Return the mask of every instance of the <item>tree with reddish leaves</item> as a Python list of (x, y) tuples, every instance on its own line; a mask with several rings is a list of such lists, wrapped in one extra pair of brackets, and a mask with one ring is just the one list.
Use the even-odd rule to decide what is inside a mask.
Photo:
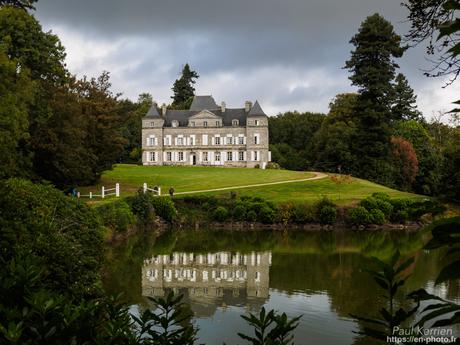
[(410, 142), (406, 140), (402, 137), (396, 136), (391, 136), (391, 142), (392, 148), (391, 153), (392, 161), (393, 161), (395, 184), (399, 187), (410, 191), (412, 185), (415, 180), (419, 168), (419, 164), (415, 150), (413, 146)]

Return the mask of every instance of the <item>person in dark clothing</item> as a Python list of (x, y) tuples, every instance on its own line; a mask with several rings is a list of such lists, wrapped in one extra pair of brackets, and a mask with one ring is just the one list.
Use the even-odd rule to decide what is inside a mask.
[(169, 189), (169, 193), (171, 197), (174, 195), (174, 188), (171, 186)]

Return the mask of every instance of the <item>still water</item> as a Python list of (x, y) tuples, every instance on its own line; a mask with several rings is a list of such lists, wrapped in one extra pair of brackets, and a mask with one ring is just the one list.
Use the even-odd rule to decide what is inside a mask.
[(179, 230), (166, 233), (158, 237), (151, 235), (140, 235), (130, 239), (127, 243), (109, 250), (108, 261), (104, 276), (106, 289), (113, 293), (123, 292), (134, 314), (152, 306), (146, 296), (162, 296), (171, 291), (182, 294), (194, 313), (194, 322), (199, 328), (199, 341), (206, 344), (244, 344), (236, 332), (250, 333), (248, 327), (240, 316), (249, 312), (258, 312), (262, 306), (287, 313), (291, 317), (302, 315), (299, 326), (295, 332), (295, 344), (347, 345), (352, 344), (374, 344), (372, 340), (356, 334), (363, 326), (349, 315), (376, 316), (382, 305), (381, 292), (365, 270), (374, 267), (372, 256), (387, 261), (397, 249), (404, 256), (414, 256), (415, 262), (406, 272), (411, 274), (402, 294), (422, 287), (442, 297), (458, 301), (460, 296), (460, 287), (449, 285), (433, 286), (440, 267), (440, 252), (421, 250), (429, 235), (423, 231), (410, 233), (402, 232), (372, 232), (340, 230), (325, 232), (293, 232), (287, 233), (266, 231), (254, 232), (229, 231)]

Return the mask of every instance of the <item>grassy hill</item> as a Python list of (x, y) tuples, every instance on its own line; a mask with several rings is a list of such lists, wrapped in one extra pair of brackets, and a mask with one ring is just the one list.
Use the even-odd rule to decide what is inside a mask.
[(307, 181), (294, 182), (263, 186), (243, 188), (239, 187), (248, 185), (300, 180), (314, 177), (315, 173), (283, 170), (263, 170), (259, 169), (204, 167), (141, 166), (124, 164), (118, 164), (112, 170), (105, 172), (102, 177), (99, 185), (79, 188), (82, 193), (90, 191), (99, 192), (101, 184), (111, 189), (117, 181), (120, 185), (122, 196), (133, 195), (146, 181), (150, 186), (157, 185), (162, 187), (163, 194), (167, 192), (170, 186), (174, 187), (176, 193), (180, 193), (222, 188), (231, 188), (230, 190), (207, 192), (207, 194), (227, 195), (233, 188), (240, 195), (248, 195), (259, 196), (274, 202), (314, 202), (323, 196), (327, 196), (339, 204), (350, 204), (375, 192), (384, 192), (394, 197), (405, 197), (412, 198), (420, 196), (395, 190), (364, 180), (336, 175), (329, 175), (322, 179)]

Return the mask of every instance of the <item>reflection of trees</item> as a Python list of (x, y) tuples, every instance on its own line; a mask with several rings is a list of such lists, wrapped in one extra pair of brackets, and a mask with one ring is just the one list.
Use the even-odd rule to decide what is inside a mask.
[[(140, 235), (115, 248), (109, 248), (107, 257), (108, 263), (104, 272), (106, 290), (112, 293), (125, 292), (128, 302), (140, 304), (145, 303), (145, 299), (141, 297), (141, 275), (143, 260), (154, 255), (176, 252), (202, 253), (224, 251), (246, 253), (254, 251), (272, 251), (272, 266), (270, 270), (270, 287), (289, 293), (302, 290), (306, 293), (327, 293), (330, 299), (331, 307), (340, 317), (349, 318), (349, 314), (366, 315), (376, 314), (381, 303), (378, 290), (372, 279), (364, 270), (372, 265), (370, 257), (375, 256), (385, 261), (398, 249), (403, 256), (416, 255), (416, 266), (411, 268), (411, 276), (402, 292), (412, 291), (424, 286), (438, 274), (440, 256), (438, 252), (426, 253), (420, 251), (425, 241), (425, 232), (406, 232), (400, 231), (386, 232), (346, 231), (312, 232), (296, 231), (290, 232), (268, 231), (210, 231), (182, 230), (180, 231), (169, 231), (158, 237), (153, 234)], [(237, 297), (230, 290), (217, 299), (214, 305), (206, 306), (185, 296), (187, 302), (192, 301), (192, 309), (202, 315), (211, 315), (216, 305), (247, 305), (245, 301), (249, 298), (243, 290)], [(447, 287), (447, 298), (456, 298), (459, 294), (460, 286), (450, 283)], [(371, 344), (370, 340), (357, 338), (355, 344)], [(255, 308), (265, 301), (251, 301)]]
[[(270, 272), (270, 287), (287, 292), (298, 291), (303, 291), (308, 294), (322, 292), (327, 293), (331, 304), (331, 309), (343, 318), (349, 318), (350, 314), (361, 315), (376, 315), (385, 301), (381, 297), (381, 292), (371, 277), (364, 269), (371, 268), (373, 264), (371, 259), (360, 254), (354, 253), (339, 253), (331, 255), (315, 254), (277, 254), (272, 256), (272, 266)], [(402, 290), (398, 301), (404, 301), (403, 296), (413, 289), (423, 287), (430, 281), (435, 280), (439, 264), (437, 252), (427, 253), (421, 252), (416, 256), (417, 264), (411, 267), (411, 276), (407, 282), (407, 286)], [(372, 344), (372, 340), (358, 338), (354, 344)]]

